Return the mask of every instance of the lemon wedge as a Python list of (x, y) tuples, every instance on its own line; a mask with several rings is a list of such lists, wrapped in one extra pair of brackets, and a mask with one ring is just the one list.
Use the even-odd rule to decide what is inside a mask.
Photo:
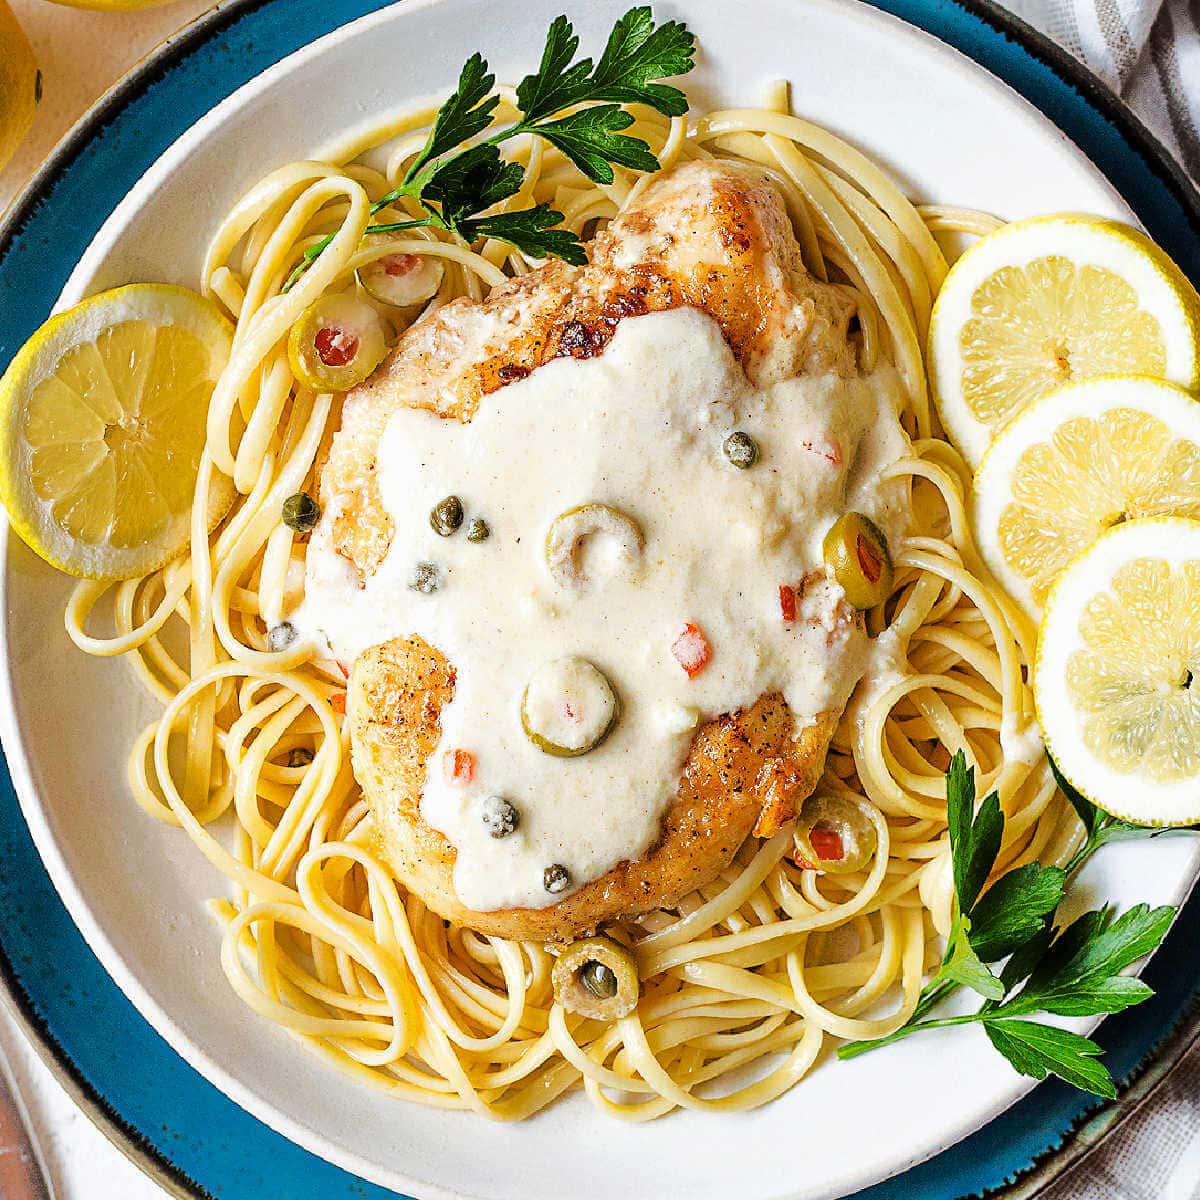
[(1161, 249), (1139, 232), (1118, 223), (1080, 215), (1063, 214), (1014, 222), (981, 239), (956, 262), (944, 281), (931, 317), (929, 360), (933, 393), (944, 427), (973, 468), (977, 465), (992, 435), (1014, 414), (1060, 384), (1101, 374), (1144, 374), (1194, 389), (1200, 378), (1200, 299), (1186, 278)]
[(1145, 377), (1105, 376), (1070, 384), (1052, 391), (1011, 419), (992, 441), (974, 477), (972, 515), (975, 535), (982, 557), (1011, 596), (1036, 618), (1054, 581), (1070, 561), (1110, 527), (1137, 517), (1174, 514), (1200, 518), (1200, 402), (1191, 394), (1171, 384)]
[(1107, 532), (1069, 566), (1051, 590), (1040, 629), (1034, 679), (1037, 713), (1047, 747), (1069, 782), (1097, 806), (1122, 819), (1148, 826), (1186, 825), (1200, 821), (1200, 522), (1180, 517), (1157, 517), (1128, 522)]
[[(96, 295), (47, 321), (18, 352), (0, 383), (0, 495), (15, 530), (38, 555), (69, 574), (100, 579), (132, 578), (158, 568), (186, 545), (211, 391), (230, 353), (232, 327), (214, 304), (185, 288), (161, 285), (132, 285)], [(222, 477), (213, 485), (209, 507), (213, 525), (226, 513), (233, 497), (232, 483)]]
[(42, 80), (31, 45), (6, 0), (0, 0), (0, 170), (10, 161), (32, 125), (35, 109), (41, 98)]

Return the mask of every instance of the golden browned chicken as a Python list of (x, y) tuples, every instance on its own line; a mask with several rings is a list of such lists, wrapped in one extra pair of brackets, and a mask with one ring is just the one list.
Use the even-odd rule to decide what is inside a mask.
[[(664, 172), (589, 245), (590, 265), (578, 268), (556, 261), (493, 291), (482, 304), (458, 299), (409, 330), (376, 375), (349, 395), (320, 485), (333, 547), (365, 581), (386, 557), (394, 531), (375, 484), (375, 451), (390, 414), (401, 406), (431, 410), (450, 420), (469, 422), (481, 404), (504, 404), (503, 388), (559, 356), (599, 356), (623, 318), (681, 306), (698, 308), (716, 320), (733, 354), (756, 386), (815, 372), (854, 372), (848, 329), (854, 306), (846, 290), (814, 280), (806, 271), (780, 196), (763, 175), (719, 162), (695, 162)], [(370, 803), (382, 849), (401, 881), (447, 919), (485, 932), (517, 939), (566, 940), (605, 922), (671, 905), (724, 870), (749, 835), (768, 836), (787, 822), (818, 781), (839, 712), (826, 712), (798, 732), (780, 695), (764, 695), (750, 708), (718, 718), (697, 729), (676, 796), (664, 816), (660, 840), (639, 862), (625, 862), (547, 907), (478, 912), (464, 907), (453, 886), (455, 848), (423, 820), (420, 805), (428, 762), (439, 742), (439, 716), (454, 694), (456, 669), (441, 651), (413, 635), (367, 649), (352, 665), (348, 717), (355, 772)]]

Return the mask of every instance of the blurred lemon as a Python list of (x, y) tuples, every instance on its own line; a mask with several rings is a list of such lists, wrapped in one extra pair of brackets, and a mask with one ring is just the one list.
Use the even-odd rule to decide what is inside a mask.
[(35, 108), (41, 97), (42, 78), (30, 44), (6, 0), (0, 0), (0, 170), (8, 164), (32, 124)]
[[(233, 329), (213, 303), (184, 288), (162, 285), (133, 285), (98, 294), (47, 321), (18, 352), (0, 383), (0, 495), (16, 533), (40, 556), (68, 574), (99, 579), (129, 578), (147, 574), (167, 561), (186, 546), (212, 391), (229, 355)], [(216, 525), (233, 500), (231, 481), (216, 475), (209, 495), (209, 525)]]

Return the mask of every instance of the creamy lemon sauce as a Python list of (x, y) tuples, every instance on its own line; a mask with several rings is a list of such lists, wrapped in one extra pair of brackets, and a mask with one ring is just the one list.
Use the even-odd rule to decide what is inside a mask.
[[(441, 743), (430, 760), (420, 811), (457, 849), (454, 884), (463, 903), (476, 910), (546, 906), (655, 844), (698, 723), (781, 691), (800, 725), (844, 704), (868, 662), (870, 641), (823, 570), (821, 542), (832, 521), (851, 508), (873, 517), (894, 544), (905, 523), (903, 485), (881, 482), (881, 471), (909, 450), (896, 416), (900, 390), (890, 366), (855, 381), (829, 375), (752, 388), (710, 317), (682, 309), (623, 320), (603, 354), (591, 360), (558, 359), (485, 399), (470, 425), (409, 409), (393, 413), (379, 444), (377, 472), (382, 499), (396, 526), (389, 555), (363, 588), (330, 546), (324, 518), (309, 545), (305, 602), (292, 619), (307, 635), (325, 638), (343, 661), (389, 638), (416, 633), (445, 653), (456, 670), (454, 701), (441, 713)], [(601, 745), (574, 758), (539, 750), (522, 728), (521, 697), (538, 668), (564, 656), (582, 656), (604, 672), (618, 700), (619, 714)], [(587, 503), (608, 505), (631, 520), (641, 539), (605, 531), (583, 541), (567, 572), (551, 573), (545, 550), (554, 518)], [(453, 536), (440, 537), (430, 525), (430, 510), (449, 494), (461, 498), (466, 520)], [(712, 657), (692, 676), (680, 664), (679, 634), (689, 624), (699, 630)], [(746, 470), (731, 465), (721, 446), (733, 430), (749, 433), (759, 447), (759, 460)], [(520, 819), (514, 832), (496, 838), (484, 817), (492, 797), (507, 799)], [(796, 620), (784, 621), (779, 586), (797, 587)], [(466, 535), (472, 517), (486, 520), (491, 536), (475, 543)], [(471, 770), (447, 771), (456, 750), (470, 755)]]

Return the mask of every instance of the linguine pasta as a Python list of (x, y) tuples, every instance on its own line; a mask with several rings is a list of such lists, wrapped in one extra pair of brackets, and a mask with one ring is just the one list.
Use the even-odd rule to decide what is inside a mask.
[[(355, 270), (390, 253), (435, 257), (445, 268), (432, 308), (461, 295), (481, 299), (493, 287), (538, 265), (503, 241), (471, 246), (428, 228), (363, 241), (372, 201), (396, 186), (437, 108), (424, 104), (353, 139), (321, 161), (295, 162), (269, 173), (238, 202), (211, 240), (201, 283), (237, 323), (232, 355), (213, 396), (187, 555), (140, 580), (78, 584), (65, 614), (70, 637), (91, 655), (124, 655), (164, 711), (133, 745), (128, 774), (135, 799), (151, 817), (179, 826), (232, 886), (211, 908), (223, 927), (222, 962), (231, 985), (257, 1015), (288, 1029), (342, 1069), (395, 1097), (516, 1121), (581, 1084), (594, 1105), (623, 1120), (647, 1121), (677, 1108), (736, 1110), (759, 1106), (795, 1085), (836, 1041), (886, 1035), (910, 1017), (949, 924), (951, 893), (943, 772), (957, 749), (976, 765), (982, 790), (997, 789), (1006, 818), (1000, 867), (1068, 859), (1075, 829), (1036, 739), (1027, 673), (1035, 631), (986, 574), (971, 540), (964, 504), (971, 474), (956, 450), (941, 437), (927, 394), (923, 349), (933, 303), (948, 266), (934, 232), (984, 234), (1000, 223), (984, 214), (940, 206), (915, 207), (876, 163), (830, 133), (792, 114), (783, 85), (771, 88), (763, 107), (707, 112), (690, 122), (635, 106), (635, 127), (665, 167), (689, 158), (730, 157), (761, 166), (783, 194), (810, 273), (856, 293), (863, 370), (890, 359), (903, 382), (912, 454), (889, 470), (911, 489), (912, 534), (893, 549), (896, 582), (890, 599), (868, 615), (876, 665), (855, 694), (835, 736), (819, 792), (856, 802), (877, 829), (878, 849), (867, 870), (829, 876), (794, 865), (790, 830), (746, 845), (722, 877), (680, 903), (607, 931), (635, 948), (643, 989), (637, 1011), (611, 1025), (570, 1014), (556, 1003), (550, 977), (556, 948), (505, 940), (450, 926), (399, 885), (376, 848), (368, 809), (354, 780), (340, 714), (345, 684), (311, 661), (306, 645), (271, 652), (266, 635), (302, 598), (306, 540), (279, 520), (284, 499), (307, 487), (340, 418), (337, 399), (307, 391), (292, 375), (285, 348), (287, 330), (322, 293), (355, 287)], [(513, 153), (528, 169), (512, 208), (550, 202), (581, 237), (628, 205), (645, 179), (618, 167), (613, 185), (595, 185), (540, 139), (526, 138)], [(232, 477), (240, 498), (216, 528), (206, 502), (214, 472)], [(332, 234), (332, 242), (287, 288), (304, 250)], [(86, 631), (100, 602), (111, 609), (111, 636)], [(396, 222), (422, 214), (402, 200), (376, 218)], [(514, 94), (502, 88), (497, 123), (513, 117)]]

